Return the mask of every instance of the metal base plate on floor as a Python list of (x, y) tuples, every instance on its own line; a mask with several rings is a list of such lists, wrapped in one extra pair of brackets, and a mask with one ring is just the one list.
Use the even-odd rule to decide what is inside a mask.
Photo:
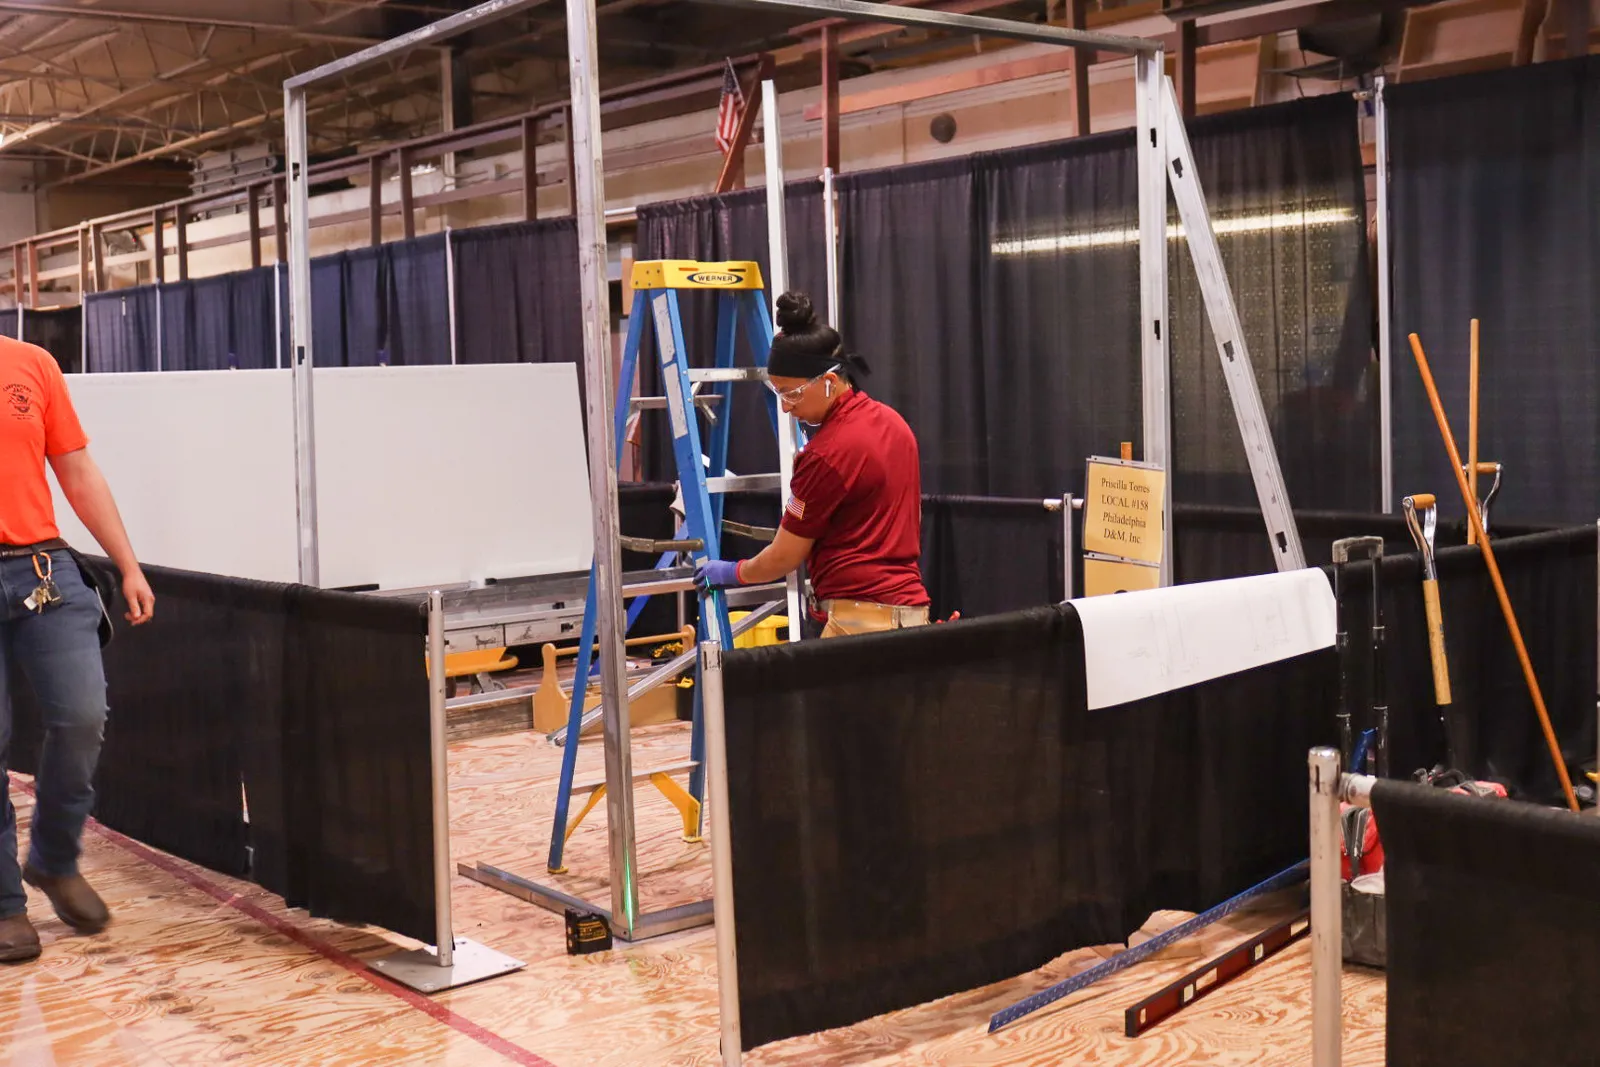
[(465, 938), (455, 938), (453, 964), (449, 967), (439, 967), (436, 951), (431, 947), (399, 952), (368, 962), (372, 969), (397, 982), (421, 993), (437, 993), (519, 970), (527, 966), (524, 962)]

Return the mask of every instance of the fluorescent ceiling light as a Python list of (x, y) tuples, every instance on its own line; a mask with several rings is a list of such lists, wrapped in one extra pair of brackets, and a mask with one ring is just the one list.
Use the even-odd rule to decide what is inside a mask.
[[(997, 241), (991, 245), (991, 254), (999, 256), (1036, 255), (1103, 247), (1133, 245), (1138, 244), (1140, 235), (1137, 228), (1119, 228), (1076, 233), (1066, 233), (1019, 239)], [(1213, 220), (1212, 229), (1218, 235), (1267, 232), (1277, 230), (1356, 222), (1357, 216), (1350, 209), (1338, 208), (1283, 214), (1272, 213), (1233, 217)], [(1168, 224), (1167, 233), (1168, 240), (1182, 239), (1186, 234), (1181, 224)]]

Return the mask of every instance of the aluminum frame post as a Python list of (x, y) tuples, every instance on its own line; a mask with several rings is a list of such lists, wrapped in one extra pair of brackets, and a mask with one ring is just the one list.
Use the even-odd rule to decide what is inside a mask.
[(842, 334), (839, 247), (838, 210), (835, 172), (830, 168), (825, 168), (822, 175), (823, 195), (823, 214), (825, 234), (825, 260), (827, 284), (827, 314), (830, 324)]
[(740, 1009), (738, 989), (735, 917), (723, 677), (723, 648), (716, 640), (702, 643), (703, 712), (706, 726), (706, 754), (709, 790), (713, 868), (713, 901), (716, 947), (718, 994), (722, 1063), (727, 1067), (739, 1067), (742, 1058)]
[(1173, 584), (1170, 366), (1167, 316), (1169, 312), (1167, 226), (1166, 130), (1161, 118), (1161, 84), (1164, 79), (1164, 52), (1135, 55), (1137, 168), (1139, 189), (1143, 459), (1164, 470), (1162, 554), (1158, 580), (1163, 587)]
[(1160, 78), (1162, 123), (1165, 127), (1167, 172), (1204, 299), (1206, 310), (1279, 573), (1306, 568), (1306, 561), (1238, 311), (1217, 241), (1172, 81), (1164, 75)]
[(1071, 602), (1075, 597), (1074, 557), (1076, 553), (1076, 533), (1073, 518), (1075, 499), (1069, 492), (1062, 498), (1063, 534), (1064, 599)]
[(1312, 1067), (1338, 1067), (1341, 1056), (1342, 1018), (1341, 1006), (1342, 950), (1342, 887), (1340, 869), (1339, 792), (1340, 782), (1339, 756), (1335, 748), (1321, 747), (1311, 750), (1308, 759), (1310, 778), (1310, 881), (1311, 903), (1313, 1044)]
[[(1597, 545), (1597, 575), (1596, 598), (1597, 637), (1596, 715), (1597, 719), (1597, 731), (1600, 731), (1600, 519), (1596, 523)], [(1600, 732), (1597, 732), (1597, 760), (1600, 760)], [(1600, 816), (1600, 803), (1596, 803), (1595, 815)]]
[(586, 419), (591, 500), (593, 505), (597, 648), (601, 658), (601, 669), (613, 932), (625, 940), (632, 940), (640, 918), (631, 751), (625, 651), (616, 454), (612, 433), (614, 388), (611, 343), (611, 315), (604, 216), (605, 201), (595, 0), (566, 0), (576, 214), (583, 318)]
[(1372, 98), (1374, 103), (1376, 154), (1377, 266), (1380, 396), (1380, 478), (1382, 511), (1392, 515), (1396, 506), (1393, 477), (1393, 369), (1391, 360), (1392, 300), (1392, 279), (1389, 237), (1389, 149), (1386, 107), (1384, 94), (1385, 78), (1379, 75), (1375, 80)]
[[(788, 257), (784, 174), (779, 100), (775, 80), (767, 79), (762, 82), (762, 116), (769, 245), (769, 284), (775, 324), (777, 299), (788, 289)], [(780, 496), (785, 501), (789, 498), (795, 453), (800, 439), (795, 419), (777, 410), (777, 428), (779, 440)], [(802, 602), (799, 572), (791, 572), (786, 579), (789, 642), (799, 641), (801, 632)]]
[(305, 88), (288, 87), (285, 91), (285, 115), (287, 162), (290, 312), (291, 343), (290, 358), (293, 380), (295, 422), (299, 579), (302, 585), (320, 586), (314, 416), (313, 364), (312, 297), (310, 268), (309, 173)]
[(435, 945), (431, 951), (425, 948), (394, 953), (370, 963), (371, 968), (410, 988), (425, 993), (439, 992), (522, 969), (526, 964), (468, 939), (454, 937), (448, 784), (447, 705), (445, 614), (442, 591), (434, 590), (429, 593), (426, 661), (428, 666), (431, 802), (433, 847), (432, 861), (435, 898)]
[(457, 365), (459, 361), (458, 346), (458, 317), (456, 275), (456, 264), (453, 232), (448, 225), (445, 230), (446, 272), (450, 365)]

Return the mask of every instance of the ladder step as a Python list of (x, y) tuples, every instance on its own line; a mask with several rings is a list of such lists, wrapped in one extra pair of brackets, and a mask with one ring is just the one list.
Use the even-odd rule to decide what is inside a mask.
[(707, 478), (708, 492), (715, 493), (752, 492), (779, 489), (781, 485), (781, 474), (752, 475)]
[(767, 379), (765, 369), (752, 367), (742, 368), (689, 368), (688, 377), (691, 383), (705, 382), (709, 383), (732, 382), (763, 382)]
[[(697, 761), (690, 760), (668, 764), (632, 771), (632, 781), (637, 782), (646, 780), (657, 774), (677, 774), (694, 770), (698, 765)], [(589, 793), (606, 784), (606, 777), (602, 774), (596, 777), (574, 782), (572, 789), (573, 794), (582, 794)]]
[[(661, 410), (666, 408), (667, 402), (666, 397), (654, 396), (647, 397), (635, 397), (630, 399), (630, 410), (634, 411), (643, 410)], [(721, 404), (723, 397), (716, 395), (709, 394), (695, 396), (695, 402), (700, 408), (708, 410), (714, 405)]]

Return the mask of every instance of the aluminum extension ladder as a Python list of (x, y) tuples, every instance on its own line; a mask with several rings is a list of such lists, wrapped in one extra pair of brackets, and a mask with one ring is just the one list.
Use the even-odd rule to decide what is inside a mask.
[[(781, 489), (781, 474), (727, 475), (732, 386), (739, 383), (762, 383), (773, 338), (773, 321), (765, 300), (761, 271), (755, 262), (712, 263), (665, 260), (635, 262), (629, 284), (633, 297), (628, 332), (618, 383), (614, 430), (619, 464), (628, 420), (636, 410), (666, 410), (672, 434), (674, 458), (685, 516), (674, 540), (643, 545), (625, 537), (623, 547), (664, 552), (659, 567), (683, 553), (696, 562), (719, 558), (725, 494)], [(599, 715), (599, 709), (584, 713), (596, 642), (596, 572), (592, 566), (565, 737), (547, 869), (561, 874), (579, 739), (583, 727)], [(719, 296), (715, 358), (712, 368), (690, 368), (677, 291), (682, 290), (716, 291)], [(693, 802), (685, 823), (701, 830), (704, 795), (704, 732), (699, 665), (696, 659), (688, 792)], [(665, 397), (633, 397), (633, 384), (647, 321), (653, 329)], [(699, 593), (701, 638), (734, 647), (725, 592)], [(768, 392), (765, 398), (781, 455), (785, 449), (776, 398)], [(742, 328), (753, 357), (752, 366), (735, 367), (738, 331)], [(631, 627), (643, 602), (637, 598), (626, 620)], [(696, 412), (706, 415), (708, 430), (702, 434)], [(792, 454), (783, 457), (782, 470), (792, 469)]]

